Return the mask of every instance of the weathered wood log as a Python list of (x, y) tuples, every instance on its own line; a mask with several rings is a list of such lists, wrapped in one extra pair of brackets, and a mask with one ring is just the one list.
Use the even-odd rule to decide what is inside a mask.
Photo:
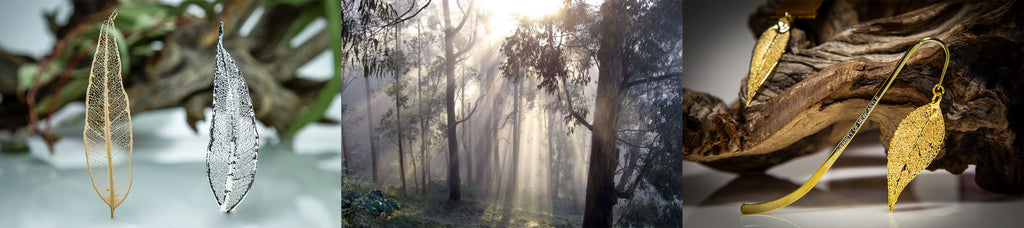
[[(266, 9), (249, 34), (244, 35), (239, 32), (243, 24), (257, 9), (266, 5), (266, 0), (252, 1), (226, 1), (216, 18), (206, 20), (186, 14), (170, 17), (162, 23), (174, 23), (176, 28), (173, 32), (150, 38), (160, 40), (163, 47), (159, 50), (144, 54), (131, 56), (130, 72), (125, 73), (125, 88), (130, 98), (132, 113), (183, 106), (187, 115), (187, 122), (195, 131), (195, 124), (204, 118), (203, 109), (211, 105), (214, 46), (217, 38), (219, 21), (224, 21), (226, 26), (224, 45), (230, 50), (248, 84), (255, 108), (256, 118), (283, 133), (300, 117), (302, 109), (311, 105), (327, 82), (308, 80), (299, 77), (298, 69), (328, 49), (331, 43), (327, 28), (320, 29), (309, 39), (295, 47), (288, 45), (292, 37), (290, 31), (300, 31), (308, 25), (292, 22), (305, 9), (317, 6), (323, 2), (313, 1), (290, 4), (275, 4), (273, 8)], [(30, 125), (28, 120), (34, 113), (39, 120), (49, 116), (46, 112), (32, 113), (23, 96), (17, 89), (17, 70), (25, 64), (34, 63), (39, 60), (10, 54), (0, 49), (0, 93), (5, 96), (0, 106), (0, 130), (18, 130)], [(56, 28), (57, 41), (78, 39), (68, 31), (80, 30), (102, 21), (117, 4), (108, 0), (92, 0), (88, 1), (74, 1), (75, 9), (67, 23)], [(57, 79), (39, 83), (38, 101), (58, 90)], [(91, 60), (87, 58), (75, 64), (67, 64), (69, 69), (88, 69)], [(77, 51), (71, 47), (56, 46), (52, 53)], [(138, 31), (122, 29), (126, 33), (142, 33)], [(84, 100), (84, 94), (73, 99)]]
[[(929, 166), (929, 170), (944, 169), (959, 175), (971, 164), (976, 164), (976, 183), (987, 190), (1000, 193), (1019, 194), (1024, 192), (1024, 102), (1024, 15), (1024, 3), (1017, 1), (993, 2), (940, 2), (886, 3), (836, 1), (823, 4), (817, 20), (799, 20), (793, 24), (792, 38), (774, 73), (767, 79), (749, 107), (742, 107), (746, 96), (729, 105), (710, 95), (684, 89), (684, 159), (698, 162), (716, 169), (744, 174), (762, 173), (768, 168), (797, 157), (817, 152), (835, 145), (861, 113), (904, 52), (917, 41), (926, 37), (935, 37), (944, 41), (950, 48), (950, 68), (943, 83), (945, 90), (941, 106), (947, 124), (944, 147)], [(940, 47), (926, 44), (914, 54), (860, 131), (880, 130), (880, 141), (887, 148), (897, 124), (912, 110), (929, 102), (933, 85), (937, 82), (944, 58)], [(750, 25), (753, 34), (759, 34), (777, 19), (770, 18), (778, 4), (771, 2), (760, 7), (751, 17)], [(744, 79), (737, 94), (746, 94)]]
[[(259, 20), (252, 33), (247, 37), (240, 35), (241, 24), (261, 5), (263, 1), (235, 1), (220, 14), (222, 20), (231, 27), (226, 27), (224, 44), (232, 53), (251, 91), (256, 118), (281, 132), (285, 131), (299, 116), (298, 110), (311, 104), (326, 82), (314, 82), (297, 77), (297, 69), (325, 51), (330, 44), (326, 28), (322, 30), (298, 47), (280, 47), (281, 40), (287, 40), (287, 31), (296, 25), (280, 22), (279, 18), (293, 18), (300, 13), (297, 9), (321, 3), (311, 2), (296, 6), (280, 5)], [(218, 21), (210, 21), (203, 23), (196, 23), (185, 26), (168, 35), (164, 42), (164, 49), (156, 53), (148, 62), (142, 76), (133, 81), (127, 92), (131, 98), (133, 112), (180, 106), (186, 109), (187, 123), (194, 129), (197, 121), (204, 120), (203, 109), (211, 105), (212, 98), (209, 94), (212, 88), (213, 50), (216, 39)]]

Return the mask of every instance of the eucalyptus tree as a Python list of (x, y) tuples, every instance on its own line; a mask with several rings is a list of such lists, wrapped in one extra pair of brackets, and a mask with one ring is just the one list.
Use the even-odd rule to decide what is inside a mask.
[[(613, 223), (613, 210), (618, 198), (630, 198), (633, 192), (616, 188), (614, 179), (619, 163), (620, 144), (632, 144), (618, 137), (621, 124), (619, 116), (624, 109), (623, 102), (630, 91), (648, 84), (681, 79), (681, 17), (677, 11), (681, 8), (681, 0), (609, 0), (604, 2), (595, 10), (582, 0), (574, 0), (567, 3), (559, 14), (539, 20), (522, 20), (513, 35), (507, 37), (502, 50), (508, 60), (501, 70), (515, 77), (536, 76), (540, 82), (537, 86), (549, 93), (561, 93), (564, 103), (565, 119), (591, 131), (591, 141), (583, 226), (609, 227)], [(588, 121), (589, 110), (582, 107), (578, 99), (574, 100), (574, 87), (582, 87), (591, 81), (588, 72), (595, 61), (597, 70), (597, 88), (594, 100), (592, 121)], [(516, 73), (521, 69), (532, 73), (528, 74)]]

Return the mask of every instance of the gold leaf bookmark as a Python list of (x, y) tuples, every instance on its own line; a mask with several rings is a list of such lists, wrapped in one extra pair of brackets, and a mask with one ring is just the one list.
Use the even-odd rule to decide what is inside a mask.
[(125, 199), (131, 187), (133, 176), (131, 164), (131, 158), (133, 146), (132, 125), (128, 97), (122, 85), (120, 55), (115, 36), (116, 29), (113, 22), (118, 12), (114, 10), (109, 17), (101, 26), (86, 93), (86, 113), (83, 137), (88, 168), (93, 187), (104, 202), (109, 206), (112, 219), (113, 212)]
[(944, 140), (945, 132), (943, 117), (937, 101), (912, 111), (898, 126), (890, 143), (887, 161), (888, 206), (890, 213), (902, 190), (909, 184), (909, 182), (925, 169), (938, 153)]
[(776, 67), (781, 57), (790, 38), (790, 24), (794, 18), (787, 12), (784, 17), (780, 18), (779, 22), (765, 31), (758, 40), (753, 51), (748, 75), (746, 100), (745, 105), (749, 106), (760, 87)]
[(931, 42), (938, 44), (944, 51), (946, 58), (938, 83), (932, 88), (933, 95), (932, 102), (910, 113), (899, 125), (890, 144), (890, 151), (888, 155), (887, 172), (890, 211), (899, 194), (906, 185), (931, 162), (941, 147), (945, 133), (944, 129), (943, 116), (939, 107), (944, 90), (942, 84), (949, 60), (949, 51), (945, 44), (939, 40), (930, 37), (921, 40), (913, 46), (902, 56), (895, 69), (882, 84), (861, 115), (842, 140), (834, 149), (826, 160), (806, 182), (796, 190), (787, 195), (775, 200), (757, 204), (743, 204), (740, 209), (742, 214), (746, 215), (763, 213), (775, 210), (786, 206), (801, 198), (818, 182), (840, 155), (865, 121), (905, 65), (909, 57), (924, 43)]

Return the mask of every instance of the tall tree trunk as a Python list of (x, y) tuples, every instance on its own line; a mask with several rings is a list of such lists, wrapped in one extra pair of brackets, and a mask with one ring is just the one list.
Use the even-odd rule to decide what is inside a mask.
[(477, 179), (476, 181), (482, 191), (486, 194), (487, 189), (491, 188), (493, 183), (494, 182), (490, 182), (485, 178), (490, 177), (493, 167), (488, 167), (488, 163), (491, 159), (492, 155), (490, 150), (490, 147), (493, 142), (492, 130), (487, 123), (487, 118), (483, 125), (483, 131), (481, 137), (477, 140), (484, 140), (477, 144), (476, 150), (483, 152), (482, 156), (483, 156), (481, 164), (478, 165), (478, 168), (481, 172), (477, 174)]
[[(402, 132), (403, 132), (401, 118), (401, 94), (402, 86), (400, 65), (399, 61), (395, 61), (394, 72), (394, 77), (397, 88), (395, 93), (396, 113), (396, 123), (397, 129), (396, 129), (398, 141), (398, 147), (400, 167), (401, 191), (402, 196), (406, 194), (406, 185), (404, 155), (403, 139)], [(396, 43), (396, 53), (400, 46), (400, 26), (396, 25), (395, 33)]]
[(423, 112), (422, 89), (422, 69), (418, 69), (417, 78), (418, 86), (417, 84), (418, 101), (419, 105), (418, 106), (419, 112), (421, 116), (419, 119), (420, 129), (420, 147), (422, 168), (421, 177), (422, 187), (420, 190), (421, 193), (425, 194), (428, 189), (429, 184), (429, 180), (428, 176), (429, 172), (429, 164), (430, 160), (429, 155), (427, 152), (427, 145), (426, 130), (427, 126), (426, 119)]
[(521, 145), (521, 111), (522, 83), (521, 78), (515, 82), (515, 92), (513, 106), (514, 117), (513, 124), (513, 143), (511, 162), (508, 190), (506, 192), (505, 199), (507, 205), (513, 205), (514, 196), (517, 187), (518, 167), (518, 163)]
[[(445, 74), (446, 78), (445, 99), (446, 114), (447, 126), (446, 133), (448, 144), (449, 157), (448, 172), (449, 194), (449, 200), (453, 201), (457, 201), (461, 199), (460, 184), (460, 179), (458, 150), (457, 125), (454, 103), (454, 97), (455, 83), (454, 79), (455, 55), (453, 51), (453, 43), (457, 32), (456, 28), (452, 25), (448, 0), (443, 0), (443, 14), (445, 30), (444, 44), (445, 58)], [(469, 15), (463, 15), (464, 20)]]
[[(406, 184), (404, 160), (403, 142), (401, 120), (401, 105), (399, 101), (400, 96), (396, 96), (396, 117), (397, 121), (398, 147), (400, 166), (401, 189), (403, 196), (406, 192)], [(396, 81), (398, 78), (396, 75)]]
[[(422, 168), (421, 177), (421, 184), (420, 193), (425, 194), (428, 187), (428, 182), (427, 175), (429, 171), (428, 167), (429, 163), (429, 159), (426, 149), (427, 138), (425, 137), (426, 133), (426, 119), (423, 112), (422, 87), (422, 69), (425, 64), (423, 64), (422, 53), (422, 49), (418, 47), (416, 56), (419, 66), (417, 69), (417, 86), (418, 112), (420, 116), (419, 120), (420, 130), (420, 147)], [(417, 28), (418, 36), (422, 35), (423, 28), (422, 27), (422, 23), (417, 22)]]
[[(502, 168), (500, 160), (501, 159), (500, 148), (500, 130), (499, 123), (501, 120), (500, 115), (491, 115), (491, 119), (490, 123), (493, 130), (491, 135), (492, 145), (490, 149), (492, 152), (492, 179), (496, 185), (494, 194), (495, 198), (501, 197), (500, 192), (502, 183), (501, 178)], [(500, 113), (501, 102), (496, 99), (494, 101), (492, 110), (496, 112)]]
[(598, 61), (599, 73), (598, 77), (591, 142), (591, 150), (587, 181), (586, 197), (583, 227), (610, 227), (613, 223), (613, 208), (616, 203), (616, 193), (613, 180), (618, 158), (616, 143), (617, 120), (616, 116), (622, 97), (622, 91), (620, 86), (623, 76), (623, 70), (621, 54), (621, 46), (624, 36), (623, 31), (627, 31), (626, 23), (624, 2), (619, 0), (608, 0), (602, 4), (600, 11), (602, 19), (599, 23), (600, 41), (598, 53)]
[[(343, 174), (347, 176), (348, 175), (350, 174), (348, 169), (349, 165), (348, 146), (347, 140), (345, 139), (344, 118), (344, 114), (343, 112), (339, 120), (341, 127), (340, 125), (341, 130), (342, 152), (343, 167), (342, 168)], [(344, 105), (341, 106), (344, 107)]]
[(496, 185), (494, 189), (494, 196), (497, 198), (501, 197), (501, 191), (503, 184), (502, 175), (503, 171), (502, 164), (502, 157), (500, 151), (500, 134), (495, 133), (494, 138), (495, 136), (495, 142), (493, 146), (494, 155), (493, 162), (493, 175), (492, 179), (495, 181)]
[(473, 139), (471, 131), (472, 131), (472, 126), (468, 120), (465, 123), (466, 125), (464, 129), (464, 133), (463, 133), (466, 137), (464, 144), (466, 145), (465, 148), (467, 168), (466, 177), (468, 187), (469, 186), (473, 186), (473, 174), (475, 171), (473, 168), (473, 157), (474, 151), (470, 148), (472, 148), (472, 139)]
[(412, 165), (411, 169), (412, 173), (412, 178), (414, 186), (414, 189), (420, 189), (420, 183), (418, 180), (418, 174), (417, 176), (418, 170), (416, 164), (416, 158), (415, 153), (413, 150), (413, 139), (409, 138), (408, 140), (408, 144), (410, 148), (409, 152), (410, 158), (410, 164)]
[(370, 86), (370, 78), (369, 74), (364, 76), (365, 82), (367, 115), (366, 115), (368, 127), (368, 132), (370, 148), (372, 167), (372, 181), (377, 184), (378, 180), (378, 155), (376, 150), (374, 128), (373, 129), (372, 101), (371, 97), (372, 94)]
[(547, 126), (547, 143), (549, 158), (548, 164), (549, 176), (548, 182), (549, 190), (549, 194), (551, 202), (557, 202), (560, 182), (560, 159), (561, 157), (557, 148), (555, 145), (556, 143), (554, 139), (555, 131), (557, 128), (555, 125), (557, 116), (555, 114), (557, 110), (547, 110), (548, 115), (545, 119)]
[[(472, 174), (473, 170), (472, 161), (472, 151), (470, 148), (472, 135), (469, 129), (471, 129), (468, 120), (462, 124), (462, 132), (463, 138), (462, 142), (466, 160), (466, 182), (467, 186), (472, 186)], [(467, 75), (465, 70), (463, 70), (463, 75), (461, 78), (462, 83), (460, 89), (462, 95), (460, 99), (462, 114), (464, 116), (468, 116), (466, 100)]]
[[(341, 138), (342, 162), (342, 171), (344, 176), (349, 175), (349, 155), (347, 139), (345, 137), (345, 124), (344, 101), (343, 97), (339, 96), (339, 101), (341, 104), (341, 113), (339, 116), (339, 126), (341, 133)], [(346, 86), (342, 84), (342, 88), (343, 88), (339, 94), (342, 94)], [(341, 74), (344, 79), (344, 67), (341, 67), (342, 72)], [(343, 84), (346, 81), (342, 80)]]

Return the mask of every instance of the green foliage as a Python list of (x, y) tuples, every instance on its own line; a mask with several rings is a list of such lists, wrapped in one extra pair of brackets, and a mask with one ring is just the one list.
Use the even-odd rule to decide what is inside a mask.
[(385, 88), (385, 94), (388, 96), (398, 100), (398, 104), (403, 110), (402, 129), (398, 129), (397, 114), (395, 108), (389, 108), (385, 113), (381, 119), (375, 130), (382, 133), (386, 137), (391, 139), (397, 141), (399, 132), (409, 132), (402, 135), (403, 140), (413, 140), (417, 134), (412, 134), (411, 132), (418, 128), (418, 119), (409, 115), (412, 112), (416, 110), (409, 110), (409, 94), (406, 90), (408, 82), (403, 79), (399, 79)]
[(553, 93), (558, 89), (557, 83), (568, 76), (567, 64), (560, 38), (555, 40), (555, 36), (562, 37), (554, 27), (554, 18), (548, 17), (541, 20), (535, 20), (521, 19), (518, 27), (512, 35), (506, 38), (501, 48), (501, 52), (508, 58), (500, 67), (503, 77), (511, 81), (519, 81), (523, 77), (534, 75), (541, 81), (537, 88), (542, 88), (549, 93)]
[[(265, 6), (268, 8), (273, 8), (274, 6), (281, 5), (303, 5), (313, 0), (270, 0), (266, 2)], [(329, 3), (327, 4), (332, 4), (336, 6), (338, 6), (337, 3)], [(334, 7), (336, 8), (334, 9), (339, 8), (339, 7)]]
[[(332, 45), (337, 45), (336, 50), (340, 50), (341, 47), (340, 42), (341, 42), (340, 35), (341, 30), (340, 25), (340, 15), (328, 15), (327, 12), (332, 14), (339, 13), (336, 10), (324, 11), (325, 7), (337, 7), (337, 3), (330, 3), (330, 1), (324, 1), (325, 5), (316, 5), (305, 7), (296, 19), (292, 21), (292, 25), (287, 33), (286, 40), (291, 40), (316, 19), (325, 16), (328, 21), (329, 26), (327, 27), (330, 31), (332, 37), (338, 35), (338, 40), (332, 39)], [(282, 42), (278, 45), (285, 46), (289, 45), (288, 42)], [(336, 58), (335, 63), (341, 62), (340, 58)], [(337, 8), (329, 8), (333, 10)]]
[(213, 2), (209, 2), (204, 0), (185, 0), (178, 5), (171, 9), (171, 15), (179, 15), (186, 10), (189, 5), (195, 5), (199, 7), (204, 10), (205, 18), (216, 18), (216, 15), (214, 7), (216, 4), (224, 2), (222, 0), (218, 0)]
[[(298, 25), (295, 30), (289, 32), (289, 37), (293, 37), (322, 13), (327, 19), (331, 42), (332, 55), (334, 59), (334, 73), (331, 79), (317, 97), (313, 104), (284, 132), (283, 138), (291, 138), (303, 127), (322, 118), (325, 112), (336, 94), (340, 93), (342, 85), (342, 70), (345, 62), (348, 58), (348, 54), (342, 51), (348, 47), (363, 66), (364, 76), (372, 75), (390, 68), (390, 64), (386, 64), (389, 55), (386, 48), (377, 36), (395, 21), (405, 20), (398, 13), (390, 3), (376, 0), (345, 1), (341, 3), (335, 0), (324, 0), (323, 8), (313, 7), (305, 9), (294, 22)], [(279, 4), (301, 4), (307, 0), (276, 0), (268, 3), (269, 8)]]
[[(677, 175), (682, 172), (682, 157), (678, 155), (682, 148), (682, 134), (683, 108), (681, 96), (682, 86), (681, 76), (674, 76), (661, 80), (655, 80), (633, 86), (626, 95), (632, 102), (636, 115), (634, 123), (627, 123), (651, 129), (645, 134), (648, 139), (643, 144), (648, 147), (639, 177), (643, 182), (637, 189), (637, 194), (621, 208), (621, 217), (616, 221), (619, 226), (662, 227), (678, 227), (681, 220), (681, 208), (682, 182)], [(623, 52), (626, 70), (634, 74), (646, 77), (681, 71), (681, 66), (672, 63), (681, 59), (681, 18), (667, 13), (677, 9), (679, 2), (667, 0), (649, 4), (638, 4), (632, 14), (637, 33), (643, 34), (628, 33), (627, 42), (632, 44), (635, 49)], [(631, 79), (626, 82), (640, 80), (641, 79)]]
[[(95, 51), (96, 39), (99, 35), (99, 24), (80, 33), (68, 35), (74, 38), (65, 38), (64, 50), (55, 50), (57, 55), (38, 64), (24, 64), (18, 70), (18, 90), (20, 94), (35, 86), (50, 84), (67, 71), (68, 83), (62, 85), (58, 90), (64, 90), (59, 93), (45, 95), (37, 101), (33, 111), (37, 113), (47, 113), (51, 108), (51, 104), (57, 107), (61, 107), (67, 103), (77, 99), (83, 95), (86, 89), (89, 72), (88, 63), (92, 60), (82, 56), (92, 56)], [(122, 72), (123, 77), (128, 77), (131, 65), (131, 56), (142, 56), (150, 53), (149, 44), (151, 36), (161, 36), (173, 29), (173, 24), (161, 25), (159, 18), (165, 16), (162, 10), (166, 9), (150, 3), (131, 3), (122, 6), (118, 18), (114, 21), (117, 25), (113, 34), (116, 40), (121, 58)], [(40, 67), (46, 68), (40, 72)], [(124, 36), (124, 32), (131, 35)], [(56, 104), (51, 101), (57, 99)]]
[[(503, 77), (511, 81), (517, 81), (530, 77), (536, 77), (539, 83), (535, 86), (549, 94), (558, 94), (555, 108), (563, 110), (563, 121), (569, 125), (567, 133), (573, 133), (577, 123), (582, 123), (582, 119), (586, 119), (590, 112), (587, 105), (589, 101), (580, 88), (586, 87), (591, 81), (590, 74), (597, 47), (596, 23), (598, 19), (587, 2), (577, 1), (566, 1), (561, 10), (556, 14), (537, 19), (521, 18), (514, 33), (506, 38), (501, 47), (501, 52), (507, 59), (500, 67)], [(572, 110), (567, 107), (566, 103), (571, 103)]]
[(48, 81), (53, 79), (54, 75), (58, 75), (62, 69), (60, 66), (65, 65), (58, 60), (53, 62), (40, 72), (40, 67), (36, 64), (25, 64), (18, 69), (18, 88), (17, 86), (18, 93), (23, 93), (31, 87), (35, 83), (47, 83)]
[(626, 203), (622, 208), (622, 213), (616, 223), (616, 227), (682, 227), (682, 210), (681, 201), (670, 201), (666, 202), (652, 197), (639, 197)]
[[(682, 182), (677, 175), (682, 172), (682, 157), (677, 154), (682, 150), (682, 140), (683, 136), (682, 123), (684, 118), (681, 94), (670, 92), (654, 98), (650, 105), (655, 111), (651, 112), (649, 117), (653, 130), (657, 135), (655, 146), (651, 151), (654, 155), (651, 160), (660, 161), (653, 165), (644, 177), (660, 195), (662, 199), (669, 201), (676, 199), (681, 199)], [(678, 83), (667, 87), (667, 91), (681, 91), (681, 80), (673, 80)]]
[[(621, 140), (636, 141), (619, 144), (642, 158), (637, 168), (636, 182), (634, 190), (624, 190), (635, 194), (620, 208), (622, 214), (617, 225), (632, 226), (678, 227), (681, 213), (681, 182), (678, 178), (682, 160), (678, 153), (681, 149), (682, 123), (680, 94), (681, 88), (681, 54), (682, 34), (681, 17), (678, 13), (682, 0), (635, 0), (625, 1), (624, 18), (604, 18), (584, 1), (566, 1), (559, 14), (539, 19), (521, 19), (515, 32), (506, 38), (501, 51), (507, 59), (501, 68), (504, 77), (512, 81), (535, 76), (540, 82), (536, 85), (550, 94), (558, 92), (560, 103), (570, 103), (570, 97), (573, 111), (562, 105), (561, 110), (567, 114), (563, 117), (567, 123), (579, 121), (587, 116), (585, 96), (572, 88), (582, 88), (590, 84), (593, 61), (597, 56), (598, 38), (603, 36), (599, 27), (601, 20), (627, 20), (628, 27), (621, 44), (622, 78), (618, 82), (624, 91), (622, 107), (614, 112), (621, 116), (617, 128), (630, 132), (619, 131), (617, 137)], [(571, 116), (572, 112), (581, 117)]]
[(390, 198), (384, 197), (381, 191), (373, 189), (365, 193), (353, 192), (349, 192), (344, 195), (342, 199), (343, 211), (350, 213), (365, 213), (370, 216), (385, 218), (389, 218), (395, 212), (401, 209), (399, 203), (395, 200)]
[[(57, 108), (63, 105), (75, 100), (85, 93), (88, 82), (88, 78), (73, 78), (65, 84), (62, 92), (58, 94), (56, 103)], [(47, 96), (37, 102), (34, 110), (38, 113), (46, 113), (50, 108), (50, 104), (53, 102), (54, 96)], [(79, 69), (83, 71), (88, 69)], [(79, 71), (80, 70), (76, 70), (72, 72)], [(75, 73), (72, 73), (73, 76)]]
[[(343, 1), (333, 0), (269, 0), (262, 6), (269, 11), (278, 6), (289, 6), (306, 5), (297, 18), (291, 20), (287, 37), (292, 38), (318, 18), (325, 17), (328, 23), (327, 29), (331, 39), (331, 48), (334, 59), (334, 75), (326, 84), (309, 107), (303, 109), (296, 120), (282, 132), (284, 138), (292, 138), (297, 131), (310, 123), (320, 120), (336, 95), (340, 92), (342, 86), (341, 71), (343, 64), (349, 59), (345, 48), (376, 42), (365, 37), (372, 37), (374, 32), (390, 26), (392, 22), (406, 19), (416, 14), (400, 15), (389, 2), (378, 0)], [(88, 66), (95, 47), (98, 27), (84, 23), (82, 27), (77, 27), (61, 37), (52, 54), (38, 64), (24, 64), (18, 70), (17, 81), (18, 93), (24, 93), (32, 88), (41, 88), (61, 80), (56, 90), (63, 93), (41, 93), (33, 109), (41, 114), (51, 110), (51, 105), (59, 107), (73, 100), (80, 99), (85, 87), (84, 79), (88, 77)], [(120, 15), (115, 22), (118, 30), (115, 34), (121, 54), (123, 77), (130, 77), (131, 60), (150, 59), (156, 51), (152, 43), (162, 41), (184, 21), (191, 21), (186, 14), (187, 7), (197, 6), (204, 11), (206, 20), (217, 20), (216, 6), (224, 1), (187, 0), (180, 3), (171, 5), (153, 1), (127, 1), (116, 5)], [(57, 33), (60, 26), (56, 20), (55, 11), (44, 14), (51, 32)], [(135, 63), (136, 68), (142, 64)], [(281, 44), (288, 45), (288, 41)]]
[(394, 214), (401, 209), (399, 202), (393, 198), (387, 198), (382, 191), (375, 189), (368, 183), (364, 181), (349, 178), (343, 180), (342, 211), (342, 218), (344, 226), (379, 226), (384, 224), (384, 221), (391, 219)]
[[(342, 86), (342, 70), (344, 67), (342, 48), (342, 17), (341, 12), (332, 10), (328, 11), (323, 11), (327, 19), (331, 42), (332, 56), (334, 60), (334, 69), (333, 75), (330, 80), (320, 92), (316, 99), (284, 133), (282, 137), (287, 139), (293, 137), (302, 128), (309, 124), (322, 118), (325, 112), (328, 108), (335, 95), (340, 93)], [(324, 0), (325, 9), (341, 9), (337, 1), (329, 0)]]
[(630, 15), (630, 31), (626, 32), (623, 46), (632, 48), (624, 48), (621, 53), (625, 70), (623, 83), (638, 81), (670, 72), (681, 72), (682, 16), (678, 11), (682, 6), (681, 0), (666, 0), (662, 1), (627, 1), (627, 15)]
[(375, 75), (389, 69), (386, 65), (387, 47), (384, 40), (388, 35), (388, 27), (392, 26), (399, 21), (404, 20), (392, 4), (379, 0), (360, 0), (356, 1), (347, 1), (339, 8), (351, 14), (340, 19), (344, 48), (350, 48), (355, 57), (353, 61), (357, 61), (362, 65), (364, 76)]
[[(537, 211), (520, 208), (508, 208), (503, 204), (477, 200), (472, 190), (466, 192), (467, 196), (455, 203), (448, 201), (446, 189), (432, 189), (430, 193), (424, 195), (412, 194), (400, 198), (402, 209), (398, 215), (382, 224), (361, 223), (363, 226), (414, 227), (578, 227), (580, 215), (566, 211)], [(346, 223), (347, 228), (354, 223)]]

